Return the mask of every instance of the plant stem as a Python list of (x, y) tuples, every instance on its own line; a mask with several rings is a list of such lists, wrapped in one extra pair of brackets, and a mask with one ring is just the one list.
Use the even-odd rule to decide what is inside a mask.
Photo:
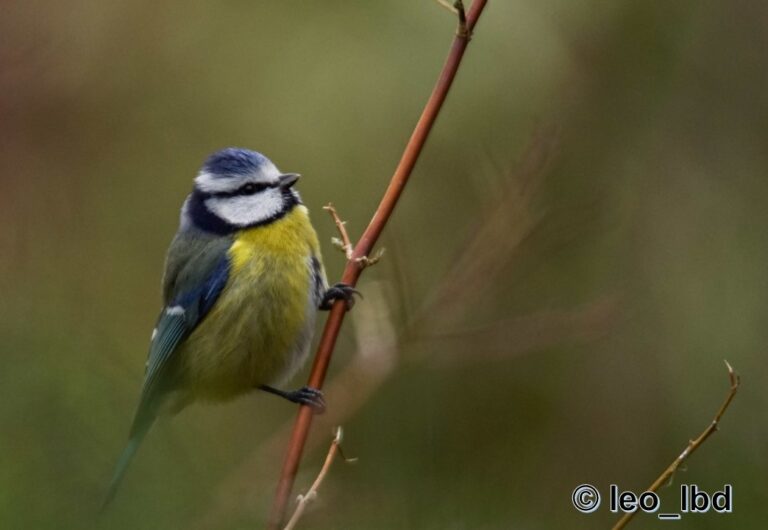
[[(403, 154), (378, 207), (365, 231), (358, 241), (342, 275), (341, 282), (355, 287), (363, 268), (358, 266), (358, 260), (369, 255), (387, 223), (402, 193), (449, 91), (469, 41), (472, 31), (488, 0), (474, 0), (466, 17), (466, 31), (458, 33), (455, 37), (448, 56), (437, 82), (407, 144)], [(314, 414), (310, 407), (301, 405), (298, 411), (271, 511), (268, 529), (277, 530), (282, 522)], [(308, 383), (310, 387), (321, 389), (324, 382), (337, 339), (346, 311), (346, 303), (338, 300), (332, 307), (321, 337)]]
[[(655, 492), (663, 485), (669, 483), (677, 469), (717, 430), (721, 419), (730, 405), (736, 394), (740, 384), (740, 379), (738, 375), (727, 361), (724, 361), (728, 370), (730, 387), (725, 399), (715, 415), (713, 420), (695, 440), (690, 440), (688, 444), (681, 454), (666, 468), (646, 491)], [(638, 511), (625, 513), (612, 528), (612, 530), (621, 530), (631, 521)]]

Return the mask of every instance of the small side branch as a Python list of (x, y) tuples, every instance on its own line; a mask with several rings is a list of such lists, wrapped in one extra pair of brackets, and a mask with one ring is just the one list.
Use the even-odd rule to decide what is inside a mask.
[(329, 212), (333, 220), (340, 235), (341, 239), (333, 238), (332, 243), (345, 254), (347, 260), (352, 260), (353, 254), (353, 247), (345, 226), (346, 222), (341, 220), (336, 209), (331, 202), (322, 208)]
[(354, 258), (354, 249), (346, 229), (346, 221), (342, 221), (337, 211), (331, 202), (322, 208), (329, 212), (340, 234), (340, 238), (332, 238), (332, 244), (344, 253), (348, 261), (353, 261), (362, 269), (373, 265), (379, 262), (383, 255), (386, 249), (382, 248), (376, 251), (373, 256), (365, 256)]
[[(711, 435), (718, 430), (718, 424), (733, 400), (736, 394), (740, 384), (740, 377), (726, 360), (725, 362), (728, 371), (730, 387), (729, 391), (725, 399), (715, 415), (712, 421), (696, 439), (690, 441), (686, 447), (682, 452), (661, 474), (646, 491), (656, 492), (662, 485), (666, 484), (670, 481), (677, 470)], [(637, 512), (631, 512), (624, 515), (612, 528), (612, 530), (622, 530)]]
[(349, 463), (356, 461), (356, 459), (348, 459), (344, 457), (340, 446), (343, 439), (343, 431), (341, 427), (337, 427), (333, 441), (332, 441), (324, 463), (317, 477), (308, 491), (305, 495), (299, 495), (297, 501), (297, 506), (293, 514), (283, 530), (293, 530), (305, 511), (309, 503), (317, 498), (319, 488), (324, 480), (337, 454), (341, 454), (342, 458)]
[(459, 18), (459, 26), (456, 34), (460, 37), (469, 39), (471, 35), (468, 27), (465, 9), (462, 0), (457, 0), (452, 4), (447, 0), (436, 0), (438, 4), (445, 8)]

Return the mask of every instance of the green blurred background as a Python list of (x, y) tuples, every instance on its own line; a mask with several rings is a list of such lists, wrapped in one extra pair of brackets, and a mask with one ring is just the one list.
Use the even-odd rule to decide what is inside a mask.
[[(617, 519), (604, 504), (595, 514), (581, 515), (571, 506), (570, 491), (582, 482), (642, 491), (709, 421), (727, 391), (726, 357), (743, 376), (743, 387), (717, 433), (662, 492), (662, 509), (675, 510), (680, 482), (694, 483), (710, 491), (734, 484), (734, 514), (689, 515), (675, 524), (642, 515), (629, 528), (761, 528), (767, 516), (766, 340), (768, 336), (768, 53), (768, 5), (762, 1), (495, 0), (486, 9), (444, 110), (381, 244), (389, 251), (382, 264), (366, 272), (360, 289), (367, 294), (345, 326), (331, 372), (328, 417), (316, 423), (297, 486), (304, 491), (320, 467), (334, 420), (346, 427), (345, 450), (358, 464), (336, 463), (300, 528), (526, 529), (607, 528)], [(209, 151), (232, 145), (260, 149), (283, 169), (304, 174), (300, 188), (322, 238), (330, 279), (338, 279), (344, 260), (328, 243), (335, 230), (320, 206), (333, 200), (354, 236), (362, 233), (444, 60), (455, 26), (450, 14), (431, 1), (324, 2), (75, 2), (5, 2), (0, 9), (0, 456), (0, 528), (7, 529), (261, 528), (273, 493), (293, 406), (258, 394), (218, 407), (195, 406), (151, 431), (114, 505), (102, 516), (96, 511), (127, 431), (141, 382), (148, 339), (157, 312), (164, 254), (195, 171)]]

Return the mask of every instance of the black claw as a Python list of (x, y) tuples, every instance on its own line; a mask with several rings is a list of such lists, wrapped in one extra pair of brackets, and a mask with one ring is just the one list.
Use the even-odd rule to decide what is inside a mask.
[(336, 283), (327, 290), (324, 295), (319, 307), (320, 310), (330, 310), (336, 300), (344, 300), (347, 305), (347, 310), (351, 309), (355, 303), (354, 295), (359, 295), (362, 299), (362, 294), (351, 286), (343, 283)]
[(324, 413), (326, 409), (326, 405), (323, 394), (320, 390), (306, 386), (294, 391), (283, 391), (266, 385), (262, 385), (258, 387), (265, 391), (282, 397), (294, 403), (310, 406), (316, 414), (320, 414)]
[(324, 413), (326, 409), (326, 405), (323, 393), (319, 390), (314, 388), (305, 386), (288, 394), (292, 396), (288, 398), (295, 402), (301, 404), (311, 407), (316, 414), (320, 414)]

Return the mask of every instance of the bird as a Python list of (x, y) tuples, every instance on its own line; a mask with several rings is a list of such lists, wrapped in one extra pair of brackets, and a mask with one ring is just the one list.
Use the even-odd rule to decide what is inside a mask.
[(317, 310), (329, 310), (336, 300), (344, 300), (350, 309), (358, 292), (344, 283), (328, 286), (317, 236), (295, 185), (301, 175), (281, 172), (267, 157), (253, 150), (229, 147), (209, 155), (194, 179), (194, 184), (181, 209), (179, 227), (168, 249), (162, 283), (163, 305), (152, 334), (140, 398), (129, 433), (127, 444), (118, 460), (101, 509), (110, 504), (140, 444), (158, 417), (173, 415), (195, 402), (223, 402), (257, 389), (283, 397), (292, 402), (309, 405), (315, 412), (322, 413), (326, 405), (321, 391), (307, 386), (290, 392), (277, 388), (293, 376), (306, 360), (313, 334)]

